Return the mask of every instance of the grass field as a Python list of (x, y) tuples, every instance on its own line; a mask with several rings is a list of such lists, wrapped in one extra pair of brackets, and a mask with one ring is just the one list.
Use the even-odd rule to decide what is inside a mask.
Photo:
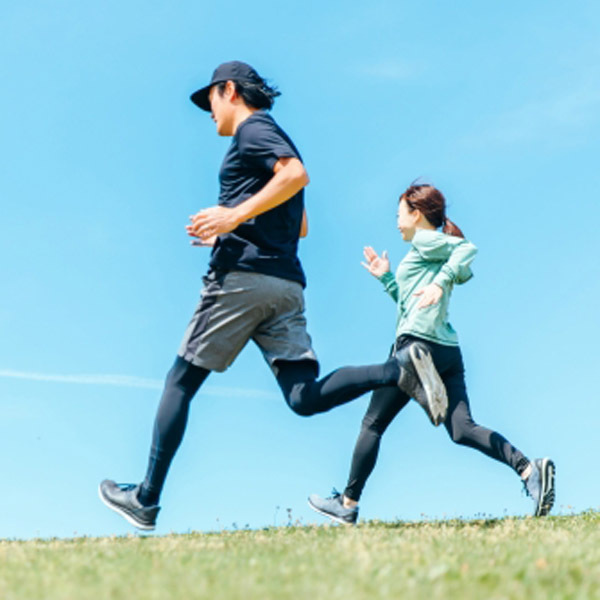
[(165, 599), (172, 598), (313, 600), (398, 599), (553, 599), (600, 599), (600, 512), (591, 512), (540, 519), (507, 518), (490, 520), (380, 523), (371, 521), (354, 528), (320, 526), (268, 528), (264, 530), (144, 537), (79, 538), (68, 540), (0, 541), (0, 596), (1, 600), (100, 599)]

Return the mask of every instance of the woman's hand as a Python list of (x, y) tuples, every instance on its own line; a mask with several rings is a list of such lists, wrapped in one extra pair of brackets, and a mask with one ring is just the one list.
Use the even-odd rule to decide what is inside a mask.
[(367, 262), (360, 262), (374, 277), (381, 278), (385, 273), (390, 271), (390, 264), (387, 251), (383, 251), (381, 257), (376, 253), (372, 247), (365, 247), (363, 251), (364, 256)]
[(421, 296), (421, 298), (417, 305), (417, 308), (424, 308), (433, 305), (437, 304), (443, 296), (443, 290), (438, 284), (432, 283), (427, 285), (412, 295), (417, 296)]

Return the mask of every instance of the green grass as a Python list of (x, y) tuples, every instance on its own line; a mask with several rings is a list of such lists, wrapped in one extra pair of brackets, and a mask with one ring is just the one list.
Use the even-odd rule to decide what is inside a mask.
[(577, 515), (532, 519), (510, 518), (467, 521), (456, 520), (412, 523), (367, 522), (355, 528), (321, 526), (268, 528), (264, 530), (146, 537), (79, 538), (68, 540), (0, 541), (0, 596), (1, 600), (104, 599), (163, 599), (172, 598), (312, 600), (399, 599), (441, 599), (482, 600), (524, 598), (530, 600), (556, 598), (600, 599), (600, 513), (591, 511)]

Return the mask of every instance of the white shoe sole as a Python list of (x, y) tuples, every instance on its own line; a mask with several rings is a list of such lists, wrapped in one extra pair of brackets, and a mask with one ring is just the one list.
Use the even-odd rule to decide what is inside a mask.
[(332, 520), (333, 521), (343, 525), (350, 526), (356, 525), (356, 523), (352, 523), (345, 520), (339, 517), (337, 517), (329, 513), (325, 512), (317, 507), (308, 500), (308, 504), (311, 509), (320, 514)]
[(109, 508), (117, 513), (125, 519), (131, 524), (137, 528), (146, 531), (151, 531), (155, 529), (155, 526), (151, 526), (143, 524), (137, 521), (120, 507), (117, 505), (110, 502), (103, 494), (100, 485), (98, 488), (98, 493), (99, 497), (104, 504)]
[(545, 458), (541, 460), (540, 472), (541, 482), (541, 491), (540, 500), (536, 511), (535, 516), (545, 516), (549, 514), (553, 506), (555, 498), (555, 466), (552, 460)]
[[(409, 347), (409, 354), (427, 398), (432, 420), (435, 426), (440, 425), (446, 418), (448, 407), (448, 400), (445, 386), (439, 375), (429, 352), (414, 344)], [(421, 356), (416, 355), (418, 349), (420, 352)]]

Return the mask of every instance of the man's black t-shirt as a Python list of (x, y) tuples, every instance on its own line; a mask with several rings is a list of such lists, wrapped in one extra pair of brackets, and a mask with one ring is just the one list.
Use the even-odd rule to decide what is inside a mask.
[[(257, 272), (299, 282), (305, 287), (305, 277), (296, 252), (304, 207), (303, 190), (282, 204), (243, 223), (230, 233), (219, 235), (211, 255), (210, 268), (217, 271), (230, 271), (235, 270)], [(238, 205), (263, 188), (274, 175), (273, 168), (279, 158), (289, 157), (302, 158), (291, 140), (267, 112), (257, 111), (239, 125), (221, 167), (219, 175), (220, 183), (219, 205), (231, 207)]]

